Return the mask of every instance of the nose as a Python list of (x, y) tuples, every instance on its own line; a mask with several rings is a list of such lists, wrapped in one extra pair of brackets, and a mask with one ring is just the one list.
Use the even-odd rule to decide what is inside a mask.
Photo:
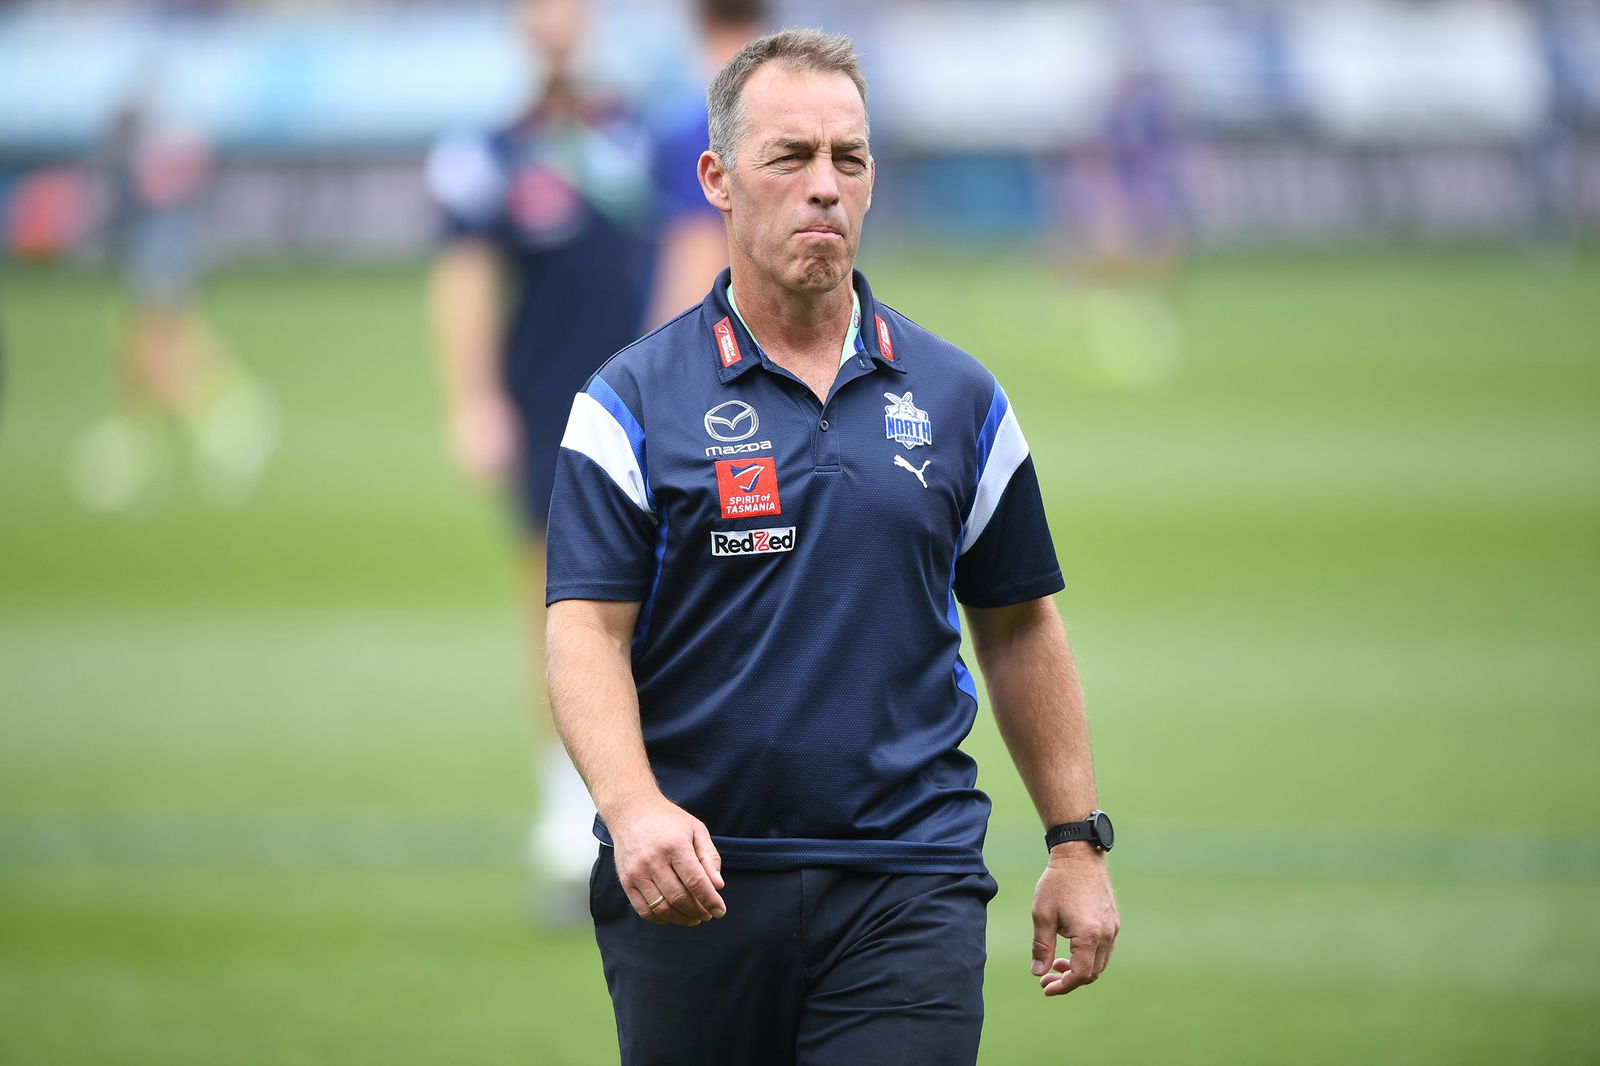
[(827, 155), (820, 154), (812, 160), (809, 170), (808, 202), (815, 206), (826, 208), (831, 207), (839, 203), (841, 197), (838, 180), (831, 160)]

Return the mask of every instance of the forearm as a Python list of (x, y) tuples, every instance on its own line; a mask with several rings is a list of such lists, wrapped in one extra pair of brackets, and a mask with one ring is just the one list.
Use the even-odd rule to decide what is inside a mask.
[(1043, 600), (1025, 606), (1011, 625), (992, 627), (975, 646), (996, 723), (1044, 826), (1081, 819), (1098, 806), (1088, 726), (1081, 684), (1062, 623), (1051, 601)]
[[(1044, 598), (1011, 607), (970, 611), (974, 647), (988, 687), (991, 707), (1002, 735), (1045, 826), (1082, 819), (1098, 806), (1082, 690), (1065, 633), (1052, 600)], [(1046, 996), (1058, 996), (1097, 979), (1109, 961), (1120, 927), (1104, 854), (1081, 843), (1063, 843), (1054, 849), (1036, 887), (1033, 904), (1032, 970)], [(1061, 935), (1070, 938), (1070, 960), (1057, 957), (1056, 948)]]
[(664, 797), (650, 769), (643, 742), (638, 703), (631, 670), (630, 641), (640, 604), (571, 600), (554, 603), (548, 612), (549, 686), (555, 722), (611, 836), (619, 881), (638, 915), (650, 922), (693, 926), (727, 912), (719, 891), (723, 886), (720, 858), (704, 824)]
[(549, 607), (547, 632), (548, 680), (551, 708), (558, 731), (603, 818), (641, 797), (652, 798), (660, 794), (649, 766), (642, 737), (637, 694), (632, 677), (629, 641), (637, 604), (597, 604), (586, 601), (561, 601)]
[(429, 298), (439, 370), (447, 401), (453, 406), (493, 392), (499, 388), (498, 353), (499, 314), (498, 269), (492, 249), (477, 242), (464, 242), (446, 248), (435, 263), (429, 282)]
[(696, 215), (671, 222), (662, 238), (660, 255), (645, 328), (652, 329), (668, 321), (682, 311), (700, 302), (718, 274), (728, 263), (727, 238), (724, 224), (718, 217), (711, 215)]

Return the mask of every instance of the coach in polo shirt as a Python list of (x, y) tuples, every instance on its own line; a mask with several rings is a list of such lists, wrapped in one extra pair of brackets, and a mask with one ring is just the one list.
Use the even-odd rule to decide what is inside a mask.
[[(731, 263), (702, 303), (610, 359), (576, 399), (563, 442), (549, 524), (549, 679), (556, 722), (599, 810), (592, 910), (625, 1064), (972, 1064), (981, 1028), (986, 905), (995, 890), (981, 855), (989, 804), (960, 745), (977, 713), (976, 685), (959, 656), (961, 602), (998, 724), (1053, 843), (1034, 901), (1033, 973), (1048, 996), (1094, 981), (1107, 963), (1119, 927), (1105, 864), (1110, 822), (1098, 811), (1079, 685), (1052, 595), (1062, 586), (1027, 445), (1004, 390), (974, 358), (881, 303), (853, 264), (874, 181), (862, 75), (850, 41), (808, 29), (754, 40), (721, 72), (709, 91), (711, 145), (698, 164), (704, 195), (726, 218)], [(1058, 937), (1070, 938), (1069, 958), (1056, 958)]]

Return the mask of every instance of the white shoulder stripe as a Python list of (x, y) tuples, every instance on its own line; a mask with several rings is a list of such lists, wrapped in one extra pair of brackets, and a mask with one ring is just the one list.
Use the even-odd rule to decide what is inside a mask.
[(628, 497), (635, 505), (653, 517), (655, 513), (638, 460), (626, 432), (613, 415), (588, 393), (578, 393), (575, 398), (561, 446), (583, 454), (596, 463)]
[(959, 554), (965, 554), (980, 538), (997, 509), (1012, 476), (1029, 454), (1028, 446), (1013, 410), (1008, 408), (996, 432), (994, 443), (978, 482), (973, 506), (965, 529)]

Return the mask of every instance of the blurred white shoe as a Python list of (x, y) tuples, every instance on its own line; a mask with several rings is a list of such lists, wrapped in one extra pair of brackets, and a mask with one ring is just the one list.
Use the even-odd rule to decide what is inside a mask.
[(161, 443), (154, 427), (132, 416), (118, 414), (109, 417), (86, 430), (72, 448), (68, 457), (68, 482), (76, 498), (88, 509), (100, 512), (128, 512), (150, 502), (154, 495), (160, 462)]
[(1089, 363), (1083, 376), (1091, 383), (1105, 388), (1131, 390), (1154, 388), (1170, 383), (1179, 370), (1183, 352), (1182, 324), (1164, 301), (1148, 293), (1131, 290), (1098, 289), (1088, 293), (1086, 327)]
[(201, 488), (212, 501), (226, 506), (242, 503), (253, 491), (279, 441), (281, 421), (277, 405), (268, 391), (254, 379), (238, 376), (193, 421), (196, 472)]
[(595, 811), (586, 788), (560, 743), (551, 741), (537, 757), (540, 811), (527, 837), (527, 860), (535, 875), (537, 897), (534, 907), (534, 919), (545, 927), (560, 929), (589, 925), (589, 880), (598, 852), (598, 842), (593, 834)]

